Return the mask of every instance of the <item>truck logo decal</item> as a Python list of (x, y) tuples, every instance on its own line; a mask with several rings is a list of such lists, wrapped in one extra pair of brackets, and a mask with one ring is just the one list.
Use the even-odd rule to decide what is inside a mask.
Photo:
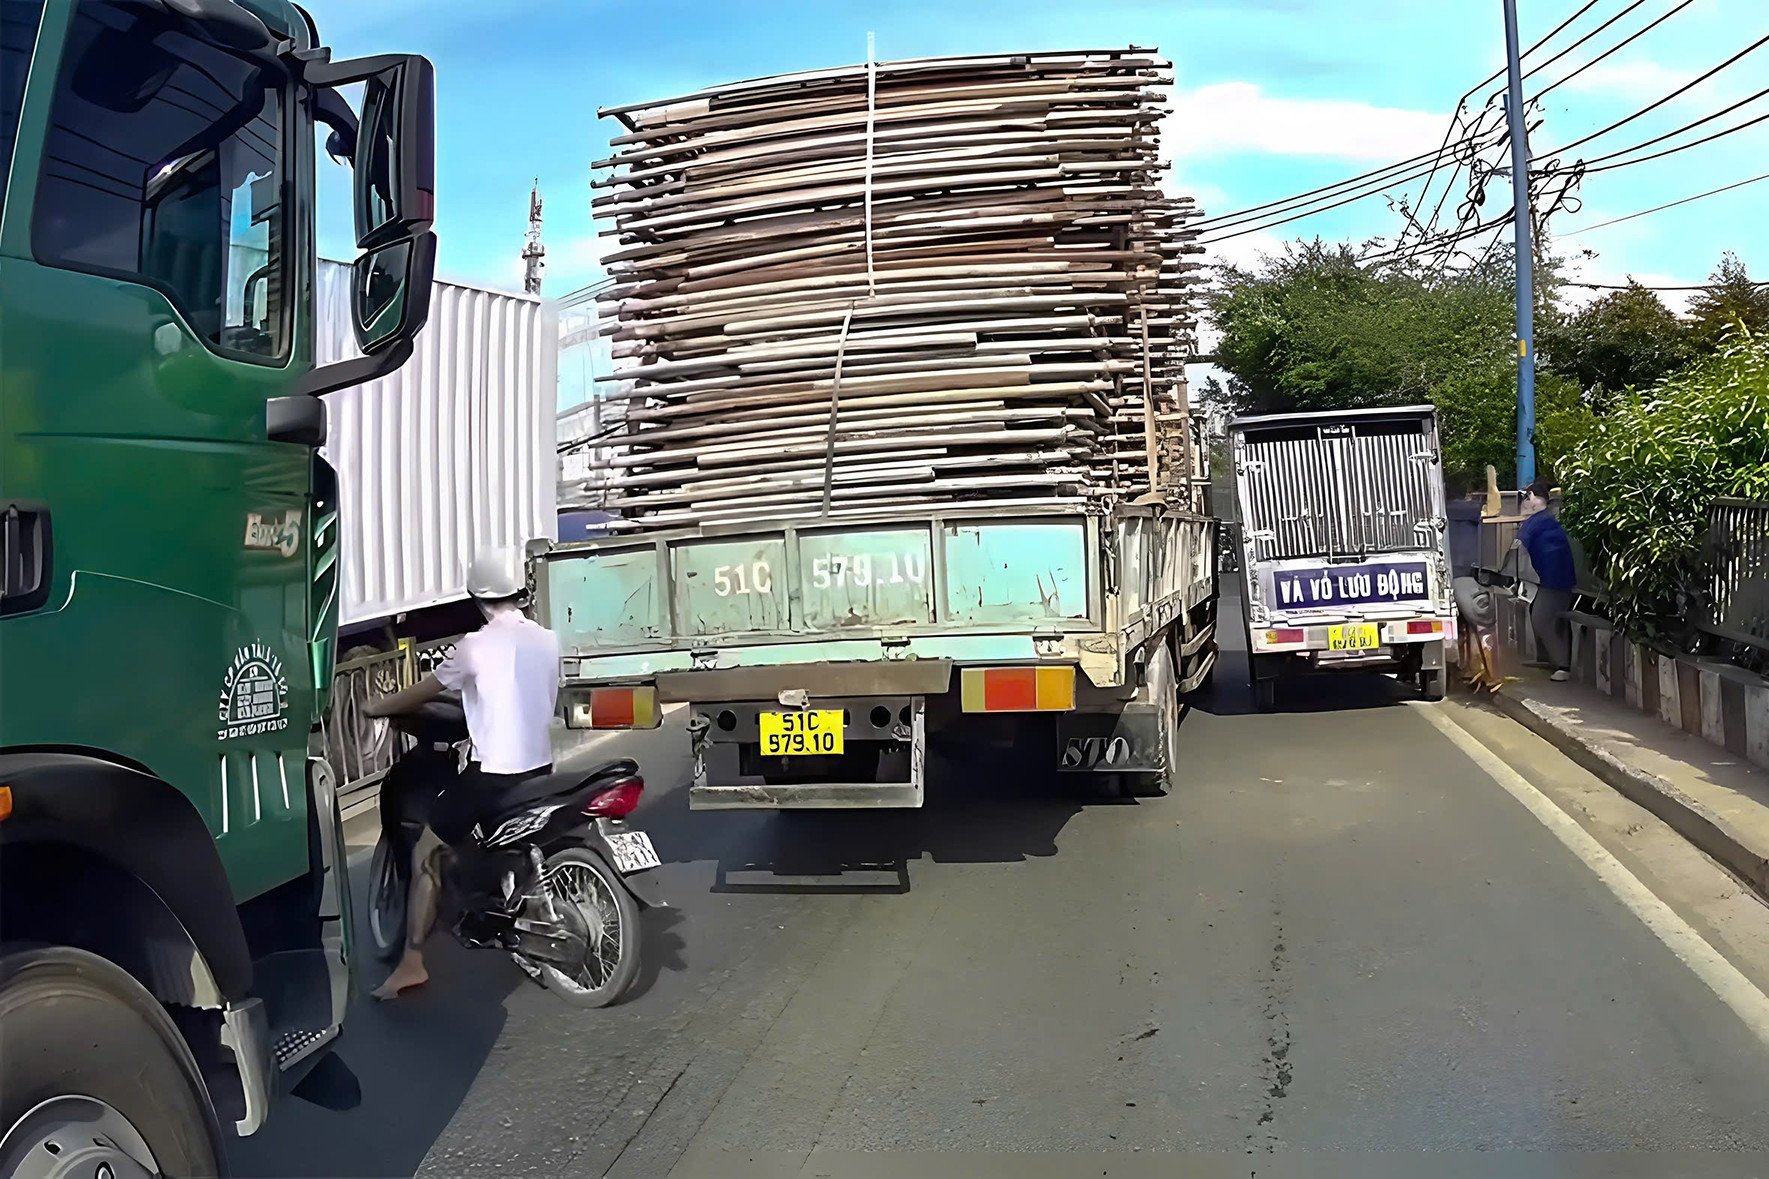
[(1135, 754), (1130, 741), (1122, 735), (1110, 737), (1068, 737), (1061, 759), (1061, 767), (1068, 769), (1093, 769), (1103, 765), (1113, 767), (1127, 766), (1135, 761)]
[(219, 703), (217, 740), (224, 740), (278, 731), (287, 728), (288, 685), (280, 659), (264, 644), (255, 643), (240, 649), (225, 674)]
[(302, 513), (300, 509), (288, 509), (279, 520), (271, 513), (247, 513), (243, 546), (248, 549), (277, 551), (285, 558), (294, 556), (300, 544)]

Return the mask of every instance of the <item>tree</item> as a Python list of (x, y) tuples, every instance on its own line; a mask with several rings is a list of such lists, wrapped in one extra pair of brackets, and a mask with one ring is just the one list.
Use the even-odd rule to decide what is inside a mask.
[(1688, 364), (1696, 354), (1688, 329), (1654, 292), (1634, 281), (1627, 288), (1606, 295), (1571, 313), (1550, 309), (1538, 334), (1538, 357), (1541, 365), (1576, 381), (1591, 405), (1602, 406), (1615, 394), (1633, 388), (1646, 388)]
[(1609, 585), (1611, 615), (1634, 635), (1686, 641), (1689, 620), (1683, 594), (1699, 580), (1703, 522), (1718, 497), (1769, 498), (1769, 339), (1742, 339), (1706, 357), (1648, 391), (1626, 393), (1588, 428), (1565, 461), (1566, 526), (1585, 543), (1595, 571)]
[(1718, 267), (1709, 277), (1709, 285), (1690, 299), (1690, 315), (1694, 322), (1691, 334), (1705, 351), (1718, 346), (1728, 330), (1741, 326), (1760, 339), (1769, 328), (1769, 285), (1759, 284), (1750, 279), (1745, 266), (1732, 251), (1727, 251), (1722, 257)]
[(1226, 267), (1210, 308), (1222, 338), (1216, 350), (1220, 366), (1230, 374), (1228, 395), (1242, 413), (1326, 410), (1429, 402), (1438, 406), (1443, 426), (1446, 470), (1454, 484), (1479, 485), (1489, 463), (1508, 478), (1514, 467), (1515, 429), (1513, 314), (1509, 265), (1502, 257), (1480, 267), (1441, 276), (1427, 270), (1363, 265), (1349, 246), (1318, 241), (1294, 243), (1253, 269)]

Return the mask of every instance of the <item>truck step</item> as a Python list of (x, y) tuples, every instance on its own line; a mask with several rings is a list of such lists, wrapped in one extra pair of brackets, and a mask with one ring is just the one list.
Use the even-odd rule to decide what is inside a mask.
[(317, 1030), (295, 1029), (281, 1031), (274, 1042), (273, 1053), (279, 1070), (286, 1071), (309, 1057), (337, 1037), (340, 1031), (338, 1025)]

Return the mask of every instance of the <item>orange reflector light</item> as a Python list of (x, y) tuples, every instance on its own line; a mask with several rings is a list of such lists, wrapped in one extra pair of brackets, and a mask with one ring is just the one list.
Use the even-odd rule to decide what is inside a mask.
[(1075, 708), (1075, 682), (1073, 666), (1050, 666), (1015, 668), (961, 668), (961, 694), (962, 710), (967, 713), (1002, 712), (1065, 711)]
[(657, 705), (656, 690), (653, 686), (617, 688), (596, 688), (589, 691), (587, 700), (580, 696), (572, 706), (572, 727), (599, 729), (645, 729), (659, 727), (660, 711)]
[(1412, 620), (1407, 623), (1407, 634), (1432, 634), (1442, 632), (1444, 624), (1440, 621), (1430, 620)]
[(0, 786), (0, 821), (8, 818), (12, 812), (13, 803), (11, 791), (9, 787)]

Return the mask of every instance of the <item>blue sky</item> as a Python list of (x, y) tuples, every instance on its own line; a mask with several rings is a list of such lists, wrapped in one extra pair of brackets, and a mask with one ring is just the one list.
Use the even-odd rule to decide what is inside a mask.
[[(596, 278), (600, 243), (589, 213), (591, 161), (604, 157), (617, 123), (596, 118), (597, 107), (669, 96), (740, 78), (864, 61), (866, 32), (875, 31), (879, 58), (1135, 44), (1158, 47), (1177, 67), (1168, 140), (1177, 189), (1197, 195), (1211, 215), (1272, 200), (1437, 147), (1461, 92), (1503, 64), (1500, 0), (1095, 0), (1085, 4), (1022, 0), (746, 3), (666, 0), (311, 0), (322, 34), (340, 57), (388, 51), (421, 51), (435, 62), (438, 76), (440, 272), (447, 278), (517, 288), (529, 186), (538, 175), (546, 202), (547, 294), (561, 295)], [(1769, 32), (1769, 5), (1760, 0), (1696, 0), (1657, 29), (1552, 94), (1532, 145), (1539, 153), (1583, 136), (1657, 99)], [(1562, 248), (1599, 251), (1580, 271), (1589, 282), (1700, 283), (1726, 248), (1769, 279), (1769, 181), (1624, 224), (1560, 238)], [(1558, 232), (1575, 229), (1769, 172), (1768, 122), (1705, 147), (1586, 179), (1581, 211), (1556, 215)], [(1581, 149), (1606, 152), (1645, 140), (1769, 86), (1769, 44), (1689, 94)], [(1398, 220), (1378, 198), (1222, 247), (1217, 256), (1242, 261), (1295, 233), (1360, 238), (1393, 232)], [(1540, 76), (1554, 79), (1680, 2), (1643, 0), (1639, 7)], [(1583, 0), (1518, 0), (1524, 43), (1531, 43), (1582, 5)], [(350, 249), (342, 199), (331, 199), (322, 232), (322, 253), (345, 257)], [(1634, 0), (1601, 0), (1553, 44), (1558, 49), (1626, 8)], [(1769, 111), (1768, 96), (1705, 128), (1704, 133)]]

